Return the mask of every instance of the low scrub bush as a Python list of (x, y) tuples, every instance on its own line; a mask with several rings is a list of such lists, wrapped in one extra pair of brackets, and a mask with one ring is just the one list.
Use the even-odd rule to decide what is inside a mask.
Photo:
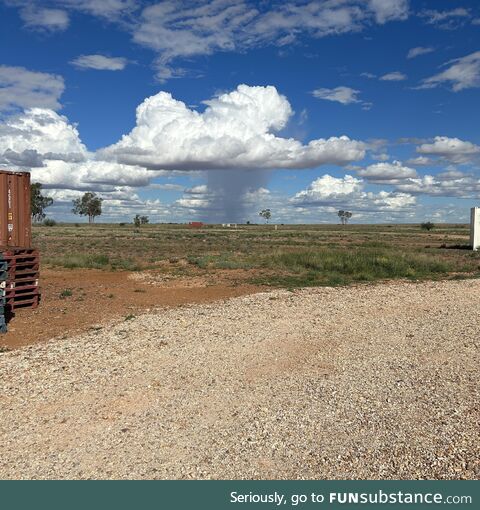
[(115, 270), (136, 271), (142, 268), (140, 264), (134, 260), (129, 258), (124, 259), (120, 258), (113, 258), (103, 254), (83, 254), (70, 255), (65, 255), (61, 257), (46, 258), (45, 262), (51, 265), (63, 267), (69, 269), (83, 268), (92, 269), (108, 269)]
[(281, 284), (285, 284), (285, 279), (293, 281), (297, 280), (300, 285), (342, 285), (354, 281), (372, 281), (382, 279), (406, 278), (417, 279), (448, 273), (451, 269), (448, 263), (431, 256), (423, 254), (405, 253), (395, 251), (363, 249), (359, 250), (330, 250), (319, 249), (297, 252), (277, 253), (264, 259), (263, 266), (267, 268), (279, 270), (279, 277)]

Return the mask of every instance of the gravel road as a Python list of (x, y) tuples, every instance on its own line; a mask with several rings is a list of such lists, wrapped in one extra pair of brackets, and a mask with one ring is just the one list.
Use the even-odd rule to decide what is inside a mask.
[(455, 478), (476, 479), (480, 478), (480, 401), (479, 380), (480, 280), (385, 284), (344, 288), (327, 288), (263, 293), (205, 305), (192, 305), (158, 311), (70, 338), (0, 354), (0, 478), (398, 478)]

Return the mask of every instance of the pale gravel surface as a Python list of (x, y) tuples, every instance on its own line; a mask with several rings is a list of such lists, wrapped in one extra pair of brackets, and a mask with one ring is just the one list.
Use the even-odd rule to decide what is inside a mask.
[(277, 291), (232, 299), (225, 302), (163, 310), (79, 336), (0, 355), (0, 478), (480, 478), (480, 441), (479, 354), (480, 310), (480, 280), (458, 282), (398, 283), (335, 289), (323, 288), (293, 292)]

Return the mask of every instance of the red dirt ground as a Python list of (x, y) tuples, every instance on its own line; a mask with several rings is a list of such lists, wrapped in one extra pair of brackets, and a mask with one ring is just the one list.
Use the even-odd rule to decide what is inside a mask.
[[(115, 320), (121, 320), (130, 315), (161, 307), (177, 306), (192, 303), (205, 303), (260, 291), (261, 287), (243, 283), (236, 278), (224, 278), (217, 274), (214, 279), (202, 277), (181, 278), (166, 280), (154, 273), (111, 272), (96, 270), (59, 270), (43, 269), (41, 273), (41, 284), (42, 300), (38, 309), (34, 310), (27, 309), (19, 310), (8, 326), (8, 333), (0, 336), (0, 347), (15, 348), (57, 337), (64, 337), (90, 329), (100, 324)], [(62, 291), (71, 290), (71, 296), (62, 296)]]

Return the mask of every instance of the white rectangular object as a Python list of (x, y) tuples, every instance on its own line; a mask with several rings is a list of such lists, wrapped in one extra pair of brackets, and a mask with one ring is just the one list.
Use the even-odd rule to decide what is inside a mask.
[(480, 248), (480, 208), (475, 207), (471, 208), (471, 212), (470, 235), (470, 243), (474, 251)]

